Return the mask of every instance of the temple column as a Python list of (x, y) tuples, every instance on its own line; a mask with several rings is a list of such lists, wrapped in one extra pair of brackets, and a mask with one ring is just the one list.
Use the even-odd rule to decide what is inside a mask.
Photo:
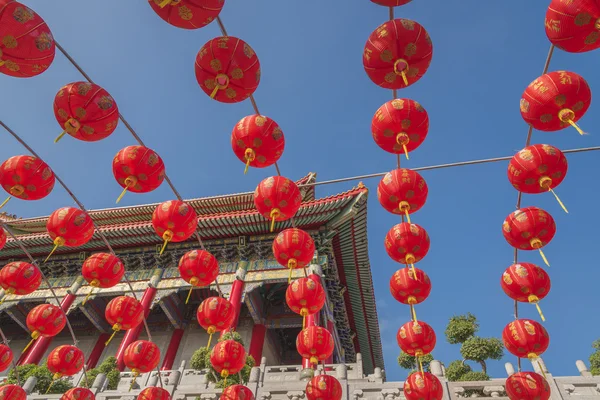
[(86, 369), (88, 370), (96, 367), (101, 356), (105, 348), (105, 342), (110, 338), (110, 334), (106, 333), (102, 333), (98, 338), (92, 350), (88, 356), (86, 360)]
[(168, 346), (164, 356), (163, 362), (160, 369), (163, 370), (171, 370), (173, 366), (184, 332), (184, 329), (175, 329), (172, 334), (171, 339)]
[(241, 310), (242, 302), (242, 298), (244, 290), (245, 282), (245, 278), (248, 265), (248, 261), (243, 260), (238, 263), (238, 267), (235, 274), (235, 279), (232, 284), (231, 291), (229, 297), (230, 302), (234, 308), (234, 317), (232, 326), (228, 329), (221, 332), (221, 337), (227, 332), (236, 330)]
[[(121, 371), (125, 370), (124, 355), (125, 350), (128, 346), (139, 338), (139, 334), (144, 326), (143, 321), (140, 325), (127, 331), (120, 344), (116, 353), (117, 363), (117, 368)], [(153, 275), (148, 283), (148, 287), (144, 292), (141, 301), (142, 308), (143, 308), (145, 317), (149, 316), (151, 305), (155, 297), (157, 291), (156, 287), (160, 281), (162, 274), (162, 270), (158, 268), (154, 271)]]
[(253, 326), (251, 340), (249, 349), (249, 353), (254, 359), (257, 365), (259, 364), (262, 357), (263, 349), (265, 340), (266, 332), (266, 326), (262, 324), (256, 324)]
[[(25, 357), (21, 357), (20, 363), (17, 365), (34, 364), (38, 364), (46, 352), (54, 337), (44, 337), (42, 336), (36, 340), (27, 353)], [(66, 314), (76, 298), (76, 294), (83, 282), (83, 277), (79, 276), (68, 290), (66, 296), (61, 300), (60, 306), (66, 316)]]

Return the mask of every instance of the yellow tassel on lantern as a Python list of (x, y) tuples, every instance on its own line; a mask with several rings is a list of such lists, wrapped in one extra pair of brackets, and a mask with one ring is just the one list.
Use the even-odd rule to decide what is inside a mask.
[(558, 202), (562, 209), (567, 213), (569, 212), (561, 200), (558, 196), (554, 191), (552, 188), (547, 189), (553, 194), (555, 198)]
[(424, 374), (424, 371), (421, 358), (420, 356), (415, 357), (417, 358), (419, 366), (420, 371), (423, 377)]
[(584, 135), (586, 134), (574, 121), (575, 117), (575, 113), (571, 110), (567, 108), (560, 110), (558, 114), (559, 118), (562, 122), (566, 122), (570, 124), (571, 126), (577, 130), (580, 135)]
[(54, 239), (54, 247), (50, 253), (46, 258), (43, 263), (43, 264), (47, 262), (48, 260), (53, 254), (57, 249), (59, 247), (63, 246), (66, 242), (64, 238), (59, 236)]
[(13, 196), (10, 196), (6, 198), (0, 205), (0, 209), (4, 207), (9, 201), (12, 197)]
[(401, 71), (401, 75), (404, 83), (407, 87), (409, 85), (406, 73), (404, 72), (406, 71)]
[(136, 369), (132, 369), (133, 373), (134, 373), (132, 381), (129, 388), (129, 391), (131, 391), (136, 382), (137, 377), (140, 375), (139, 371)]
[(54, 143), (58, 143), (63, 137), (67, 132), (68, 131), (64, 130), (54, 139)]
[(171, 0), (163, 0), (160, 4), (159, 2), (159, 7), (162, 8), (163, 8), (168, 5), (173, 1)]
[[(399, 59), (395, 61), (394, 66), (394, 73), (401, 76), (406, 87), (407, 86), (409, 85), (406, 72), (409, 70), (409, 66), (407, 61), (403, 59)], [(402, 66), (402, 69), (399, 69), (399, 66)]]
[(550, 265), (545, 255), (541, 249), (543, 247), (542, 242), (539, 238), (534, 238), (530, 240), (530, 245), (533, 249), (537, 249), (539, 252), (543, 260), (547, 266), (551, 266)]
[(162, 255), (164, 252), (168, 243), (172, 240), (173, 236), (173, 232), (171, 230), (167, 230), (163, 233), (162, 237), (164, 241), (163, 245), (159, 253), (159, 255)]
[[(227, 75), (223, 74), (218, 74), (215, 78), (214, 80), (215, 86), (210, 96), (211, 99), (214, 99), (218, 91), (218, 90), (222, 90), (227, 88), (229, 83), (229, 78)], [(225, 82), (222, 84), (219, 82), (221, 81)]]
[(416, 304), (416, 298), (413, 296), (409, 296), (407, 300), (408, 303), (410, 307), (411, 316), (414, 322), (416, 323), (417, 321), (416, 310), (415, 312), (414, 304)]
[(527, 357), (530, 361), (531, 363), (536, 362), (544, 378), (545, 379), (546, 379), (546, 375), (543, 367), (540, 361), (539, 360), (539, 356), (535, 353), (529, 353)]
[(533, 295), (529, 295), (528, 298), (528, 302), (535, 305), (537, 309), (540, 316), (541, 320), (545, 322), (546, 321), (545, 317), (542, 312), (541, 308), (539, 305), (539, 299), (537, 296)]
[[(54, 377), (53, 378), (48, 388), (45, 393), (46, 394), (48, 394), (50, 390), (53, 386), (56, 380)], [(56, 377), (56, 374), (55, 375)]]
[(246, 160), (245, 168), (244, 170), (244, 174), (246, 174), (250, 165), (251, 162), (255, 160), (255, 157), (256, 155), (253, 149), (252, 148), (248, 148), (245, 150), (245, 154), (244, 156)]
[(116, 201), (117, 205), (119, 203), (129, 189), (131, 187), (136, 185), (138, 180), (135, 176), (129, 176), (124, 180), (125, 185), (124, 189), (118, 197)]
[(116, 334), (120, 331), (122, 326), (118, 323), (115, 323), (112, 328), (114, 332), (112, 334), (109, 338), (105, 343), (105, 348), (110, 343)]
[(541, 188), (548, 191), (552, 193), (559, 204), (566, 213), (568, 213), (568, 211), (565, 206), (560, 199), (551, 186), (552, 186), (552, 180), (553, 179), (548, 176), (544, 176), (539, 179), (539, 184)]
[(190, 298), (192, 293), (192, 291), (194, 287), (192, 285), (189, 290), (188, 294), (186, 298), (185, 304), (188, 304)]
[(405, 132), (401, 132), (396, 135), (396, 143), (402, 146), (407, 160), (409, 160), (408, 150), (406, 145), (410, 142), (410, 138), (409, 137)]
[(213, 334), (216, 332), (216, 327), (212, 326), (209, 326), (207, 330), (208, 336), (209, 334), (208, 342), (206, 348), (209, 350), (212, 339)]
[(94, 289), (92, 286), (92, 288), (86, 296), (82, 303), (80, 304), (83, 306), (85, 305), (91, 295), (92, 295)]
[(71, 118), (70, 118), (63, 124), (64, 130), (54, 139), (54, 143), (58, 143), (63, 137), (64, 135), (68, 133), (73, 135), (77, 133), (81, 127), (81, 126), (80, 122), (75, 119)]
[(406, 217), (408, 223), (410, 224), (412, 223), (410, 217), (409, 213), (410, 209), (410, 205), (409, 203), (405, 201), (401, 201), (399, 204), (399, 209), (400, 211), (405, 213), (405, 217)]
[(277, 208), (273, 208), (270, 213), (270, 215), (269, 215), (271, 219), (270, 232), (273, 232), (275, 224), (276, 219), (279, 218), (279, 217), (281, 213), (279, 209)]

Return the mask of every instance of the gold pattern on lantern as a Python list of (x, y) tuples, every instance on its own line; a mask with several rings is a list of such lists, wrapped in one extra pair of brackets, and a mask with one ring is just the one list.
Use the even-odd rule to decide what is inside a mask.
[(35, 44), (37, 49), (41, 51), (45, 51), (49, 50), (52, 46), (53, 42), (53, 38), (49, 33), (43, 32), (35, 39)]
[(572, 84), (572, 79), (570, 75), (565, 71), (559, 71), (559, 78), (561, 83), (564, 84)]
[(600, 36), (600, 32), (596, 31), (593, 31), (586, 37), (584, 43), (587, 45), (595, 44), (596, 42)]
[(26, 7), (16, 7), (14, 11), (13, 12), (13, 18), (18, 22), (23, 24), (24, 23), (29, 21), (33, 19), (35, 15), (33, 11)]
[(558, 20), (552, 20), (554, 19), (547, 20), (546, 18), (545, 23), (545, 27), (550, 30), (556, 33), (560, 32), (561, 28), (561, 22)]
[(220, 71), (222, 67), (221, 61), (218, 59), (212, 59), (210, 62), (210, 67), (215, 71)]
[(2, 42), (6, 48), (7, 48), (11, 49), (17, 47), (17, 40), (12, 35), (8, 35), (3, 37)]
[(511, 277), (510, 274), (509, 274), (505, 272), (503, 275), (503, 280), (507, 285), (511, 285), (513, 282)]
[(385, 79), (386, 82), (391, 83), (395, 81), (397, 77), (397, 75), (393, 72), (389, 72), (391, 73), (386, 74), (384, 79)]
[(78, 85), (77, 89), (77, 93), (80, 95), (85, 96), (91, 90), (92, 86), (90, 83), (86, 82)]
[(189, 8), (185, 6), (180, 6), (178, 9), (178, 14), (182, 20), (188, 21), (192, 19), (193, 18), (193, 14)]
[(583, 26), (584, 25), (589, 24), (592, 19), (592, 17), (589, 13), (585, 12), (583, 12), (574, 17), (574, 21), (575, 25), (579, 26)]
[(391, 103), (392, 107), (397, 110), (400, 110), (404, 108), (404, 100), (400, 99), (395, 99), (391, 101)]
[(528, 334), (531, 335), (535, 335), (535, 326), (533, 325), (528, 321), (524, 321), (524, 327)]
[(391, 62), (393, 58), (393, 56), (391, 50), (387, 49), (385, 49), (385, 50), (381, 52), (380, 57), (381, 60), (385, 62)]
[(407, 57), (412, 57), (415, 53), (416, 55), (417, 47), (414, 43), (411, 43), (407, 44), (404, 51), (404, 55)]
[(234, 79), (239, 79), (243, 78), (243, 72), (241, 68), (235, 68), (231, 73), (231, 77)]
[(400, 19), (400, 21), (403, 27), (407, 30), (414, 30), (415, 26), (415, 22), (410, 20), (402, 19)]
[(247, 44), (245, 43), (243, 47), (243, 51), (246, 56), (246, 57), (250, 58), (254, 56), (255, 54), (254, 50)]

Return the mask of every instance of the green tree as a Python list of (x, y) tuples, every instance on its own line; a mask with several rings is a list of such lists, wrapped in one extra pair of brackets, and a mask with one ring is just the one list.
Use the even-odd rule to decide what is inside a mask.
[[(410, 371), (409, 373), (415, 372), (419, 369), (419, 365), (416, 357), (410, 355), (402, 351), (401, 352), (397, 359), (398, 363), (401, 368), (406, 369)], [(434, 357), (430, 354), (428, 354), (420, 358), (424, 371), (430, 372), (430, 364)]]
[[(255, 361), (252, 356), (248, 355), (246, 359), (246, 364), (240, 373), (242, 379), (241, 383), (238, 374), (230, 375), (226, 380), (221, 377), (212, 366), (210, 360), (211, 350), (205, 347), (203, 347), (195, 351), (190, 360), (190, 365), (193, 369), (200, 370), (208, 370), (207, 377), (208, 380), (215, 383), (217, 387), (224, 388), (236, 384), (246, 384), (249, 379), (251, 368), (255, 365)], [(244, 345), (243, 341), (240, 334), (236, 332), (228, 332), (218, 339), (219, 342), (226, 340), (232, 339), (241, 344)]]
[(99, 366), (88, 371), (87, 372), (87, 384), (85, 381), (85, 377), (81, 384), (85, 387), (90, 388), (99, 373), (103, 373), (106, 374), (108, 382), (107, 388), (110, 390), (116, 390), (120, 379), (120, 373), (117, 367), (117, 360), (114, 356), (110, 356), (105, 359)]
[[(475, 316), (470, 313), (463, 315), (453, 316), (449, 321), (445, 333), (447, 341), (451, 344), (461, 344), (460, 350), (463, 360), (451, 362), (446, 370), (447, 379), (451, 381), (486, 380), (490, 379), (487, 373), (487, 360), (500, 360), (503, 356), (503, 344), (498, 338), (483, 338), (475, 335), (479, 329), (479, 325)], [(483, 371), (479, 372), (473, 371), (466, 361), (471, 361), (479, 363)]]
[(593, 342), (592, 346), (595, 350), (595, 352), (594, 353), (590, 355), (589, 359), (591, 368), (590, 372), (594, 375), (600, 375), (600, 339)]
[[(45, 394), (48, 390), (48, 394), (64, 394), (65, 392), (73, 387), (69, 381), (65, 379), (61, 379), (55, 380), (49, 392), (48, 389), (53, 380), (53, 375), (46, 366), (45, 360), (41, 365), (29, 364), (18, 366), (17, 367), (20, 383), (23, 384), (29, 377), (34, 376), (38, 379), (33, 391)], [(14, 368), (9, 371), (8, 379), (1, 384), (0, 386), (7, 384), (18, 384), (17, 375)]]

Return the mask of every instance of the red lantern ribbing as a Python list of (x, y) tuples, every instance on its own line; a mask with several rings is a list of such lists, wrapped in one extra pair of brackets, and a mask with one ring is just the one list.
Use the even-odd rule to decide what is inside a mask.
[[(9, 263), (0, 270), (0, 286), (5, 290), (6, 294), (26, 295), (32, 293), (39, 288), (42, 280), (42, 276), (40, 270), (35, 265), (24, 262), (17, 262), (19, 261)], [(4, 301), (4, 297), (0, 303), (0, 304)]]
[(569, 1), (559, 0), (552, 0), (548, 8), (545, 19), (545, 28), (548, 39), (557, 47), (565, 51), (573, 53), (579, 53), (591, 51), (600, 48), (600, 3), (596, 0), (573, 0)]
[(391, 7), (400, 6), (408, 3), (413, 0), (371, 0), (373, 3), (387, 7)]
[(392, 227), (388, 232), (384, 242), (386, 250), (389, 256), (395, 261), (406, 265), (410, 265), (414, 270), (414, 264), (418, 262), (427, 255), (430, 247), (430, 240), (428, 234), (423, 228), (416, 224), (412, 224), (407, 222), (403, 222)]
[(372, 120), (371, 127), (372, 135), (374, 140), (378, 146), (389, 153), (398, 154), (404, 153), (407, 159), (409, 158), (408, 153), (414, 150), (422, 144), (426, 137), (429, 129), (429, 119), (426, 110), (417, 102), (410, 99), (403, 98), (391, 100), (382, 105), (376, 112)]
[(173, 26), (185, 29), (196, 29), (204, 27), (213, 21), (220, 13), (224, 4), (224, 0), (150, 0), (148, 3), (159, 17)]
[(193, 250), (185, 253), (180, 259), (178, 266), (178, 268), (181, 278), (187, 282), (192, 286), (189, 291), (186, 300), (186, 305), (188, 302), (194, 287), (204, 287), (215, 281), (219, 273), (219, 267), (217, 259), (210, 252), (203, 250)]
[(308, 359), (313, 365), (325, 360), (333, 354), (334, 346), (334, 342), (333, 337), (327, 329), (319, 326), (310, 326), (303, 329), (298, 335), (296, 341), (297, 352), (304, 358)]
[(549, 347), (549, 335), (543, 326), (539, 323), (533, 320), (525, 319), (517, 319), (506, 326), (503, 331), (502, 338), (505, 348), (514, 355), (520, 358), (529, 358), (531, 361), (536, 359)]
[(551, 395), (551, 391), (548, 382), (540, 375), (534, 372), (518, 372), (513, 374), (506, 379), (505, 390), (510, 400), (548, 400)]
[(61, 396), (60, 400), (95, 400), (95, 397), (92, 391), (86, 388), (77, 387), (68, 390)]
[(568, 163), (566, 158), (560, 150), (550, 145), (542, 144), (536, 144), (527, 147), (518, 152), (510, 161), (508, 169), (508, 179), (515, 189), (523, 193), (534, 194), (547, 192), (551, 192), (559, 203), (565, 212), (568, 212), (566, 208), (553, 189), (557, 187), (565, 178), (568, 168)]
[(239, 343), (231, 339), (229, 340), (224, 340), (216, 344), (211, 353), (210, 360), (211, 364), (220, 376), (226, 380), (228, 376), (236, 374), (242, 370), (246, 362), (246, 353), (244, 347)]
[(0, 72), (10, 76), (23, 78), (36, 76), (45, 71), (52, 64), (55, 54), (55, 43), (51, 32), (44, 20), (30, 8), (19, 2), (11, 0), (0, 0), (0, 48)]
[(249, 166), (256, 168), (264, 168), (275, 164), (279, 159), (283, 153), (285, 145), (285, 141), (283, 133), (278, 124), (270, 118), (262, 115), (254, 114), (243, 118), (236, 124), (232, 132), (231, 139), (232, 148), (235, 154), (245, 165), (244, 173), (246, 173)]
[(171, 400), (170, 392), (160, 387), (147, 387), (141, 391), (136, 400)]
[(10, 157), (0, 165), (0, 185), (10, 195), (0, 206), (0, 208), (9, 201), (12, 196), (23, 200), (39, 200), (47, 196), (53, 189), (55, 182), (55, 177), (53, 172), (47, 164), (42, 160), (32, 156), (23, 155)]
[(390, 281), (390, 291), (393, 297), (398, 301), (403, 304), (409, 305), (411, 310), (411, 314), (415, 323), (417, 320), (416, 313), (413, 306), (422, 302), (429, 296), (432, 288), (430, 280), (427, 274), (423, 271), (416, 268), (412, 269), (406, 268), (402, 268), (395, 272)]
[(94, 288), (108, 288), (113, 287), (121, 281), (125, 271), (124, 266), (120, 259), (114, 255), (109, 253), (96, 253), (87, 258), (84, 262), (82, 268), (82, 276), (92, 288), (82, 303), (83, 306), (92, 293)]
[(220, 396), (220, 400), (253, 400), (255, 399), (254, 395), (251, 390), (247, 387), (240, 384), (235, 384), (237, 385), (232, 385), (224, 389), (222, 395)]
[(314, 239), (305, 231), (297, 228), (290, 228), (282, 231), (275, 238), (272, 245), (272, 250), (276, 260), (281, 265), (289, 269), (288, 284), (291, 280), (292, 270), (298, 268), (306, 268), (310, 263), (314, 257), (315, 249)]
[(556, 232), (556, 226), (554, 220), (550, 214), (540, 208), (534, 207), (526, 207), (512, 212), (505, 220), (503, 224), (503, 234), (507, 242), (513, 247), (520, 250), (538, 250), (546, 265), (549, 265), (547, 258), (541, 249), (551, 241)]
[(436, 376), (428, 372), (414, 372), (408, 376), (404, 384), (403, 393), (407, 400), (441, 400), (443, 397), (443, 388), (441, 383)]
[(293, 281), (288, 285), (285, 296), (288, 307), (294, 312), (302, 316), (303, 318), (303, 330), (305, 326), (305, 317), (316, 313), (320, 311), (324, 305), (326, 298), (325, 292), (320, 282), (310, 276), (304, 278), (300, 278)]
[(65, 314), (60, 307), (49, 304), (42, 304), (33, 308), (28, 314), (26, 320), (26, 324), (31, 333), (32, 339), (24, 349), (22, 354), (28, 349), (31, 344), (41, 336), (44, 337), (52, 337), (60, 333), (65, 326), (67, 321)]
[(193, 208), (183, 201), (177, 200), (171, 200), (159, 204), (154, 211), (152, 217), (152, 224), (156, 233), (163, 239), (163, 245), (160, 252), (161, 255), (169, 242), (181, 242), (186, 240), (193, 235), (196, 230), (198, 221), (196, 213)]
[(14, 384), (8, 384), (0, 387), (0, 398), (4, 400), (27, 400), (27, 395), (25, 391), (19, 386)]
[(197, 320), (201, 327), (206, 330), (209, 335), (208, 343), (206, 347), (209, 348), (214, 333), (223, 331), (232, 326), (235, 313), (234, 308), (230, 302), (230, 301), (224, 298), (214, 296), (216, 297), (210, 297), (202, 301), (197, 311)]
[(313, 377), (308, 383), (305, 390), (307, 400), (341, 400), (343, 394), (340, 382), (334, 377), (330, 375), (322, 374)]
[(431, 62), (432, 56), (432, 42), (426, 30), (417, 22), (405, 19), (395, 19), (384, 23), (371, 34), (365, 46), (363, 54), (363, 65), (368, 76), (376, 85), (388, 89), (399, 89), (411, 85), (420, 79), (426, 72)]
[(116, 102), (105, 89), (95, 84), (88, 82), (75, 82), (64, 86), (56, 94), (53, 106), (56, 120), (64, 130), (55, 140), (55, 144), (67, 133), (73, 137), (83, 141), (92, 142), (101, 140), (112, 134), (116, 128), (119, 120), (119, 112)]
[(53, 241), (54, 247), (44, 262), (50, 258), (57, 248), (62, 246), (71, 247), (78, 247), (87, 243), (92, 237), (95, 230), (93, 221), (87, 213), (79, 209), (72, 207), (64, 207), (54, 211), (49, 217), (46, 224), (47, 231), (50, 237)]
[(127, 191), (135, 193), (145, 193), (150, 192), (158, 188), (164, 180), (165, 176), (165, 167), (162, 159), (156, 152), (146, 147), (137, 145), (123, 148), (114, 157), (112, 166), (113, 170), (113, 174), (118, 183), (124, 189), (116, 201), (118, 204)]
[(254, 192), (254, 203), (259, 213), (267, 219), (271, 221), (270, 231), (272, 232), (276, 221), (282, 221), (287, 220), (293, 217), (300, 207), (302, 199), (302, 195), (294, 182), (287, 178), (280, 176), (272, 176), (261, 181)]
[(421, 357), (430, 353), (434, 349), (436, 342), (436, 336), (432, 327), (428, 324), (422, 321), (409, 321), (400, 328), (397, 333), (397, 342), (402, 351), (412, 356)]
[(501, 278), (501, 286), (504, 292), (511, 298), (517, 301), (530, 303), (535, 305), (540, 315), (542, 321), (546, 321), (538, 302), (542, 299), (547, 296), (550, 290), (551, 286), (549, 275), (541, 268), (535, 264), (527, 263), (519, 263), (512, 265), (506, 269)]
[(418, 173), (412, 170), (401, 168), (387, 173), (380, 182), (377, 189), (377, 196), (380, 203), (388, 212), (406, 216), (408, 223), (411, 223), (410, 215), (422, 208), (427, 199), (428, 189), (426, 182)]
[(530, 84), (523, 93), (520, 103), (520, 108), (523, 119), (534, 128), (541, 131), (557, 131), (571, 125), (582, 135), (585, 134), (576, 123), (585, 113), (591, 104), (591, 91), (585, 79), (576, 73), (568, 71), (558, 71), (548, 73), (539, 77)]
[(213, 99), (226, 103), (235, 103), (243, 101), (252, 95), (257, 88), (260, 80), (260, 63), (253, 49), (243, 40), (230, 36), (215, 38), (206, 43), (197, 54), (195, 65), (196, 78), (202, 90)]
[(11, 364), (13, 360), (13, 354), (11, 349), (7, 346), (3, 344), (0, 344), (0, 372), (5, 371)]
[(130, 386), (130, 391), (135, 383), (137, 377), (142, 373), (146, 373), (152, 371), (157, 367), (160, 360), (160, 351), (156, 344), (152, 342), (144, 340), (139, 340), (132, 343), (125, 349), (124, 356), (124, 362), (126, 366), (132, 370), (134, 378), (133, 379)]
[[(55, 348), (49, 353), (47, 361), (47, 368), (53, 375), (53, 381), (64, 376), (72, 376), (81, 370), (84, 365), (85, 357), (82, 351), (78, 348), (72, 345), (63, 345)], [(48, 389), (49, 392), (50, 387)]]
[(0, 225), (0, 251), (5, 245), (7, 240), (7, 236), (5, 231)]
[(135, 298), (127, 296), (119, 296), (112, 299), (107, 305), (105, 309), (105, 317), (107, 321), (112, 327), (113, 333), (110, 338), (106, 341), (105, 346), (108, 345), (119, 330), (128, 330), (136, 327), (143, 321), (144, 315), (144, 309), (140, 302)]

